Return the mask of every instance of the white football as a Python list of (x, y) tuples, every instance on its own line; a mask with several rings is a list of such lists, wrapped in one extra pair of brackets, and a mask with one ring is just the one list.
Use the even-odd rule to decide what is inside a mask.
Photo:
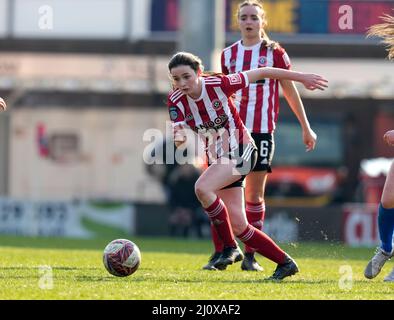
[(128, 276), (134, 273), (138, 268), (141, 262), (141, 254), (139, 249), (137, 245), (131, 241), (127, 239), (117, 239), (110, 242), (105, 248), (103, 254), (103, 262), (105, 267), (109, 273), (115, 276), (122, 277)]

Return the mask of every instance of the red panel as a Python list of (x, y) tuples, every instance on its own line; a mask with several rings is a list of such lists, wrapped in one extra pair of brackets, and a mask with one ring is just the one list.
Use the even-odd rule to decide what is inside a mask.
[[(379, 17), (386, 13), (388, 14), (392, 12), (392, 5), (386, 2), (373, 2), (371, 1), (359, 3), (353, 3), (349, 4), (349, 1), (336, 1), (329, 4), (329, 33), (340, 33), (349, 34), (355, 33), (360, 34), (360, 33), (364, 34), (371, 25), (381, 22)], [(351, 24), (351, 30), (344, 27), (343, 21), (347, 27), (348, 23)], [(347, 19), (343, 19), (348, 16), (351, 20)]]

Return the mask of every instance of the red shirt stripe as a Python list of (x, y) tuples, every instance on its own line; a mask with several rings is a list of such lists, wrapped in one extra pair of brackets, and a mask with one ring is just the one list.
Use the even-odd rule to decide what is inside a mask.
[[(246, 76), (242, 73), (223, 76), (208, 77), (201, 80), (203, 86), (202, 95), (199, 100), (195, 100), (183, 94), (179, 95), (180, 89), (176, 92), (169, 94), (168, 105), (171, 119), (173, 123), (182, 123), (189, 126), (195, 131), (202, 136), (206, 144), (206, 149), (212, 150), (215, 149), (213, 154), (214, 158), (209, 153), (212, 161), (235, 148), (241, 143), (248, 143), (252, 140), (243, 123), (240, 118), (232, 99), (230, 98), (233, 93), (245, 87), (249, 84)], [(170, 98), (175, 96), (176, 100)], [(215, 139), (205, 139), (211, 137)]]
[[(236, 93), (236, 106), (241, 118), (245, 125), (251, 132), (262, 133), (272, 133), (275, 129), (279, 111), (279, 89), (278, 80), (270, 79), (265, 79), (264, 83), (251, 83), (248, 88), (243, 89)], [(253, 68), (270, 67), (274, 67), (290, 69), (291, 65), (290, 60), (285, 50), (280, 47), (274, 48), (268, 47), (263, 43), (259, 43), (251, 47), (246, 47), (242, 45), (242, 41), (238, 41), (222, 51), (222, 72), (229, 70), (233, 73), (249, 70)]]

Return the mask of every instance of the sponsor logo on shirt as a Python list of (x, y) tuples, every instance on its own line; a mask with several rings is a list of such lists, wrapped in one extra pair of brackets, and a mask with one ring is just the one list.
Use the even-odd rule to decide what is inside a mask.
[(194, 130), (197, 131), (207, 130), (207, 131), (212, 129), (216, 131), (217, 131), (225, 126), (228, 121), (228, 116), (225, 114), (223, 114), (221, 115), (213, 120), (214, 121), (208, 121), (195, 127)]

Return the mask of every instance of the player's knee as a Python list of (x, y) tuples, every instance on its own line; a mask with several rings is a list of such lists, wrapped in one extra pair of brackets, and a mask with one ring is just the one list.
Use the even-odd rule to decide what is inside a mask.
[(386, 209), (390, 209), (394, 208), (394, 199), (393, 195), (387, 196), (388, 195), (383, 195), (381, 201), (382, 206)]
[(261, 187), (257, 188), (251, 188), (247, 190), (246, 190), (245, 194), (246, 200), (247, 202), (256, 203), (260, 203), (264, 202), (264, 193)]
[(249, 196), (247, 200), (248, 202), (257, 203), (262, 203), (264, 202), (264, 198), (262, 194), (260, 193), (257, 193), (253, 194), (249, 195)]
[(231, 222), (231, 226), (234, 234), (237, 235), (238, 235), (244, 232), (247, 226), (247, 222), (240, 218), (241, 219), (237, 219), (237, 217), (232, 216), (230, 220)]
[(207, 191), (203, 184), (198, 181), (195, 184), (195, 193), (197, 198), (201, 201), (206, 197), (207, 193)]

